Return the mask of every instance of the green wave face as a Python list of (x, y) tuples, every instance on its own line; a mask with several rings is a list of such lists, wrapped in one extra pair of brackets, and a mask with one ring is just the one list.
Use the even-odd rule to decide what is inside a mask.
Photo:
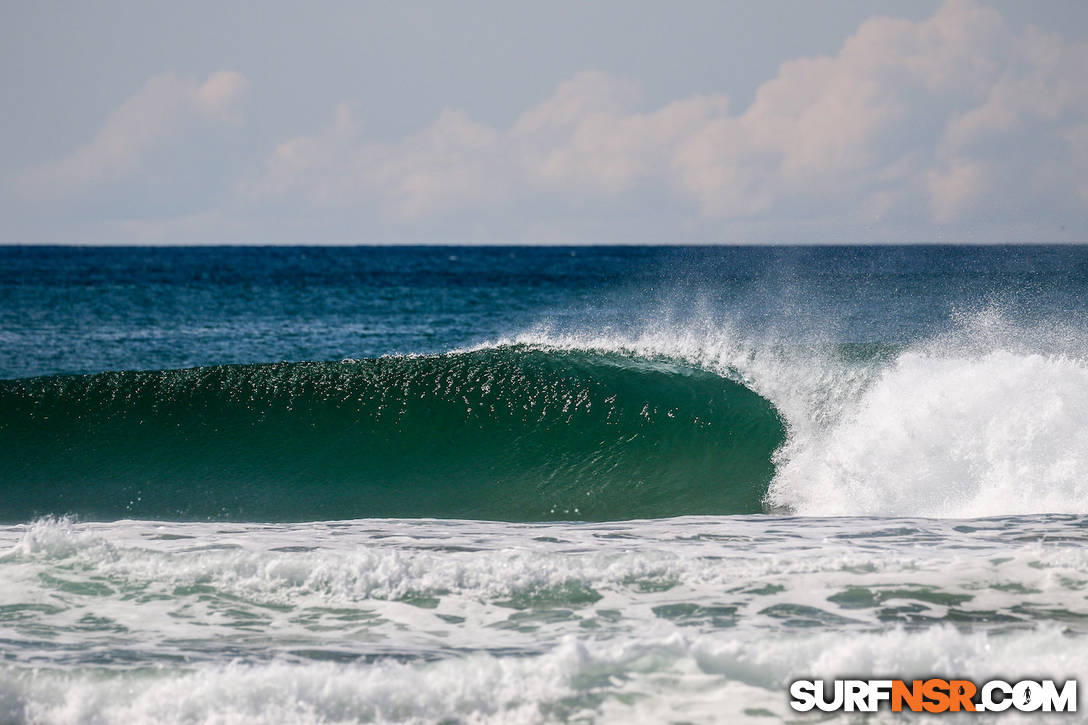
[(394, 357), (334, 363), (300, 363), (38, 378), (0, 382), (0, 520), (19, 521), (46, 514), (73, 514), (90, 519), (141, 518), (294, 521), (381, 517), (471, 518), (522, 521), (585, 519), (594, 520), (757, 512), (772, 473), (771, 453), (784, 441), (783, 425), (771, 405), (746, 387), (713, 374), (677, 364), (606, 354), (545, 350), (514, 346), (427, 357)]

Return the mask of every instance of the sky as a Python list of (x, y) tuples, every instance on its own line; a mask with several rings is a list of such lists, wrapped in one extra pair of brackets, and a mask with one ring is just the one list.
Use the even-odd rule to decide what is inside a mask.
[(22, 2), (0, 3), (0, 243), (108, 244), (679, 243), (983, 243), (1088, 241), (1088, 3), (1072, 0), (1034, 2), (831, 0), (633, 2), (352, 1)]

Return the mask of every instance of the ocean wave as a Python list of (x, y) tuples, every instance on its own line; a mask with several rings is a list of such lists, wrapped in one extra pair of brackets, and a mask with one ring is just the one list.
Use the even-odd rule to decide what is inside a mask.
[(738, 335), (728, 324), (656, 324), (637, 334), (560, 334), (545, 328), (442, 355), (389, 357), (333, 363), (292, 363), (25, 379), (0, 383), (0, 444), (10, 453), (0, 465), (0, 518), (14, 522), (40, 515), (72, 513), (88, 518), (218, 519), (288, 521), (373, 517), (472, 518), (517, 521), (655, 518), (682, 515), (775, 512), (802, 515), (963, 517), (1088, 511), (1088, 354), (1075, 331), (1060, 326), (1023, 330), (991, 310), (958, 318), (948, 334), (909, 345), (788, 344)]
[(19, 521), (38, 515), (73, 513), (89, 519), (141, 518), (282, 521), (376, 517), (435, 517), (513, 520), (618, 519), (704, 513), (757, 513), (773, 470), (771, 456), (785, 435), (774, 407), (740, 383), (682, 363), (605, 352), (549, 350), (513, 345), (443, 355), (390, 357), (355, 361), (235, 366), (26, 379), (0, 383), (0, 447), (8, 453), (0, 464), (0, 519)]

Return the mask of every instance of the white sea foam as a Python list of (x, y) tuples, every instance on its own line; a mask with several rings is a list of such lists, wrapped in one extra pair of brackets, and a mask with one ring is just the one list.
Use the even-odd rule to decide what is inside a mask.
[[(951, 627), (939, 627), (915, 633), (901, 629), (844, 637), (836, 633), (795, 634), (781, 637), (746, 638), (725, 632), (691, 637), (678, 632), (656, 637), (633, 635), (606, 642), (571, 636), (541, 654), (496, 656), (482, 653), (427, 663), (232, 663), (159, 670), (87, 670), (71, 672), (0, 669), (0, 719), (14, 723), (122, 723), (132, 725), (147, 723), (412, 723), (447, 721), (474, 723), (537, 723), (573, 720), (598, 723), (827, 721), (789, 711), (786, 692), (790, 681), (800, 676), (817, 679), (855, 676), (861, 672), (895, 673), (907, 679), (947, 672), (977, 680), (1023, 673), (1062, 680), (1088, 676), (1088, 649), (1073, 645), (1057, 627), (1005, 634), (965, 633)], [(1046, 722), (1039, 714), (1021, 718), (1014, 714), (1002, 715), (1001, 722)], [(886, 712), (866, 722), (899, 721)], [(1068, 722), (1068, 715), (1054, 715), (1054, 722)]]
[(1088, 364), (1074, 359), (998, 350), (974, 357), (948, 357), (913, 351), (902, 354), (891, 367), (883, 371), (841, 420), (817, 440), (798, 447), (785, 459), (771, 488), (769, 500), (803, 514), (902, 515), (965, 517), (1023, 513), (1088, 511)]
[(370, 654), (422, 657), (450, 651), (534, 650), (587, 630), (610, 635), (659, 631), (711, 632), (726, 626), (740, 632), (786, 633), (808, 627), (861, 631), (902, 623), (931, 626), (950, 621), (1018, 629), (1057, 619), (1076, 632), (1088, 629), (1081, 613), (1088, 572), (1083, 517), (976, 520), (972, 524), (936, 520), (780, 518), (763, 516), (677, 519), (599, 524), (521, 524), (445, 521), (370, 521), (264, 525), (40, 522), (1, 530), (0, 587), (0, 637), (12, 645), (10, 656), (23, 663), (108, 664), (132, 659), (168, 663), (178, 659), (354, 657)]
[(0, 667), (0, 723), (94, 723), (467, 722), (760, 722), (790, 720), (785, 687), (796, 677), (953, 675), (967, 677), (1088, 677), (1084, 593), (1088, 580), (1084, 516), (948, 520), (747, 516), (699, 517), (594, 524), (405, 520), (262, 524), (43, 521), (0, 529), (0, 632), (6, 662)]

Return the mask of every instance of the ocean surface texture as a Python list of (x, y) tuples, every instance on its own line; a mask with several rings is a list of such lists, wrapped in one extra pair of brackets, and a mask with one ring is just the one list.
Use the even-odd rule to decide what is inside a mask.
[[(942, 722), (1084, 722), (1088, 689), (1088, 247), (601, 248), (58, 248), (0, 247), (0, 723), (755, 723), (827, 721), (789, 709), (790, 681), (842, 677), (1080, 679), (1081, 714), (942, 717)], [(886, 711), (861, 722), (909, 722)]]

